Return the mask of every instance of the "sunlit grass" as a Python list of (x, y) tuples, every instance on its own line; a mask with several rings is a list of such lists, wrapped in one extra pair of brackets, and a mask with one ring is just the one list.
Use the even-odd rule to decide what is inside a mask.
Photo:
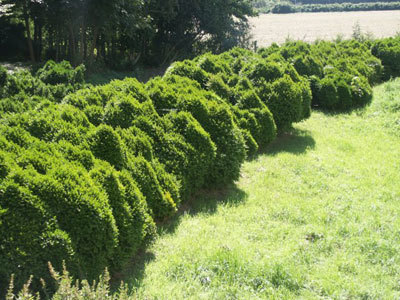
[(316, 111), (309, 120), (296, 125), (292, 134), (285, 135), (269, 146), (266, 152), (243, 166), (241, 179), (235, 185), (224, 190), (199, 195), (179, 218), (163, 227), (160, 237), (144, 256), (127, 268), (122, 276), (133, 289), (134, 297), (149, 299), (360, 299), (398, 299), (400, 295), (400, 79), (375, 88), (374, 102), (368, 108), (348, 114), (327, 115)]

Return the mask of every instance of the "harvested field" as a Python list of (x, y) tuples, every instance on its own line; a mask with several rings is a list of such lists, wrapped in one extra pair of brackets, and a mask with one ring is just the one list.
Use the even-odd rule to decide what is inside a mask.
[(322, 13), (307, 13), (285, 14), (264, 14), (249, 20), (253, 27), (252, 31), (253, 39), (258, 41), (258, 46), (267, 46), (274, 42), (282, 43), (287, 39), (303, 40), (309, 42), (315, 41), (317, 39), (324, 39), (331, 40), (341, 35), (345, 38), (351, 37), (355, 25), (358, 23), (363, 33), (372, 34), (375, 38), (392, 36), (400, 32), (400, 11), (369, 11), (367, 12), (344, 12)]

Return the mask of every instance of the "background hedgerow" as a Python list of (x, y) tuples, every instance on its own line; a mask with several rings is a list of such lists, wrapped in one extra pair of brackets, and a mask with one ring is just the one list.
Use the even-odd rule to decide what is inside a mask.
[(331, 1), (319, 0), (315, 1), (307, 0), (301, 2), (294, 3), (291, 1), (281, 1), (277, 2), (271, 1), (257, 1), (257, 10), (262, 13), (266, 13), (283, 14), (304, 12), (302, 13), (315, 12), (339, 12), (362, 11), (396, 10), (400, 9), (400, 2), (393, 0), (378, 1), (364, 0), (337, 0)]
[(400, 75), (400, 36), (395, 38), (388, 38), (376, 41), (371, 48), (372, 54), (381, 60), (384, 67), (384, 79), (387, 80), (391, 78), (391, 77), (395, 77)]
[[(353, 40), (335, 43), (320, 41), (313, 44), (309, 44), (299, 41), (293, 42), (289, 42), (281, 46), (274, 45), (268, 48), (261, 49), (257, 52), (264, 58), (267, 59), (283, 57), (287, 61), (292, 63), (297, 72), (307, 78), (310, 84), (312, 95), (312, 105), (329, 110), (347, 110), (365, 105), (369, 103), (371, 99), (371, 85), (380, 82), (389, 71), (384, 71), (387, 69), (376, 56), (373, 44), (367, 41), (363, 42)], [(289, 75), (295, 81), (296, 74), (290, 71)], [(309, 98), (305, 92), (304, 95), (305, 99)]]

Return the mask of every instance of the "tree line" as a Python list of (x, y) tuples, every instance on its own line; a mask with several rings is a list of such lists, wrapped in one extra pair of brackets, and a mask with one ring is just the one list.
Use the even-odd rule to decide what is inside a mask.
[[(1, 46), (8, 47), (9, 53), (3, 54), (25, 56), (33, 62), (51, 59), (59, 61), (65, 59), (75, 64), (83, 63), (90, 64), (97, 62), (104, 63), (112, 67), (135, 65), (138, 61), (150, 65), (162, 65), (174, 60), (211, 49), (216, 52), (221, 52), (232, 47), (246, 42), (249, 29), (247, 17), (255, 15), (249, 0), (55, 0), (0, 0)], [(11, 51), (12, 45), (18, 45), (17, 52)], [(14, 42), (5, 45), (8, 39)], [(21, 36), (25, 41), (21, 43)]]

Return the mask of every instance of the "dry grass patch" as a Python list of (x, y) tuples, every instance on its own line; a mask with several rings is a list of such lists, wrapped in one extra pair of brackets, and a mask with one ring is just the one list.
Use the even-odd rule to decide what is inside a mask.
[(367, 12), (344, 12), (322, 13), (307, 13), (285, 14), (263, 14), (255, 18), (251, 18), (250, 22), (253, 27), (252, 33), (253, 39), (258, 41), (259, 46), (268, 46), (274, 42), (283, 43), (287, 38), (312, 42), (318, 39), (333, 40), (340, 34), (345, 38), (351, 38), (355, 24), (359, 23), (362, 32), (371, 33), (375, 38), (392, 36), (400, 31), (400, 11), (369, 11)]

